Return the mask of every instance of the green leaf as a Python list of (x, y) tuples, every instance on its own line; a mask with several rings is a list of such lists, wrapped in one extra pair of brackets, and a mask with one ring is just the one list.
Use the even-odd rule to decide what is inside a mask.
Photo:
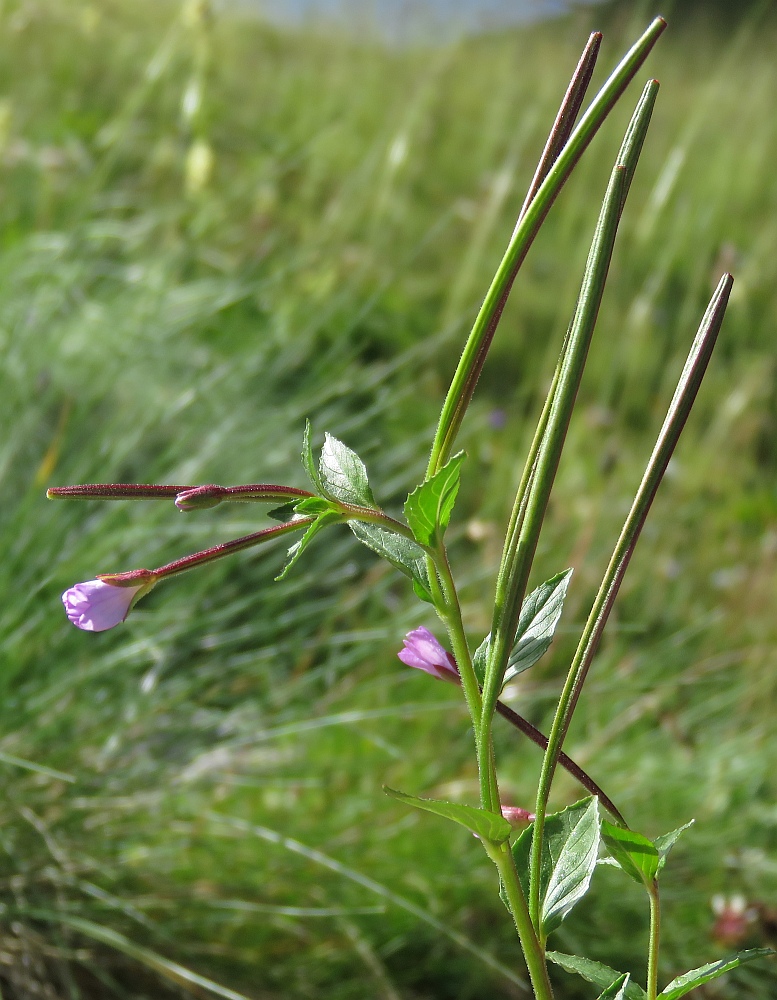
[(331, 512), (340, 515), (339, 511), (332, 501), (319, 497), (310, 497), (302, 499), (297, 499), (270, 510), (268, 516), (284, 523), (302, 517), (315, 516)]
[(601, 826), (602, 838), (609, 852), (624, 872), (646, 888), (650, 888), (658, 872), (660, 859), (658, 850), (652, 841), (638, 833), (615, 826), (603, 819)]
[(422, 600), (432, 603), (426, 565), (426, 556), (422, 549), (409, 538), (370, 523), (355, 521), (348, 521), (349, 526), (356, 537), (365, 545), (384, 558), (396, 568), (412, 579), (415, 591)]
[(412, 796), (384, 785), (384, 791), (390, 796), (416, 808), (427, 811), (451, 820), (463, 826), (482, 839), (497, 844), (505, 842), (510, 836), (512, 829), (509, 822), (500, 815), (477, 808), (461, 804)]
[(274, 580), (278, 581), (284, 579), (299, 558), (318, 533), (324, 528), (332, 524), (340, 522), (342, 518), (340, 514), (330, 511), (320, 515), (307, 529), (302, 537), (287, 550), (287, 561), (281, 572)]
[(312, 451), (311, 438), (312, 430), (310, 421), (306, 420), (303, 438), (303, 448), (301, 456), (303, 465), (314, 489), (320, 492), (322, 491), (322, 484), (315, 463)]
[(625, 1000), (626, 990), (630, 982), (630, 973), (625, 973), (609, 987), (604, 990), (597, 1000)]
[[(548, 952), (546, 958), (566, 971), (572, 973), (576, 973), (602, 990), (606, 990), (621, 979), (623, 974), (614, 970), (607, 966), (597, 962), (577, 956), (554, 952)], [(629, 981), (625, 988), (624, 994), (625, 1000), (646, 1000), (647, 996), (646, 992), (636, 983)]]
[(366, 467), (357, 454), (333, 436), (327, 433), (319, 461), (319, 473), (322, 491), (331, 498), (352, 505), (375, 508), (376, 504), (368, 482)]
[(490, 632), (482, 642), (475, 652), (473, 658), (473, 667), (479, 683), (482, 687), (484, 680), (490, 644)]
[(330, 501), (320, 497), (309, 497), (304, 499), (297, 501), (295, 505), (295, 513), (305, 516), (322, 514), (331, 511), (338, 514), (339, 512)]
[(694, 822), (693, 819), (681, 827), (664, 835), (657, 837), (654, 842), (659, 854), (659, 860), (657, 872), (660, 873), (665, 865), (669, 853), (683, 832), (690, 828)]
[[(558, 813), (548, 816), (545, 822), (540, 879), (540, 897), (541, 901), (540, 924), (543, 938), (559, 926), (574, 906), (587, 892), (596, 863), (599, 844), (599, 816), (597, 799), (589, 797)], [(527, 895), (533, 825), (525, 830), (514, 844), (513, 851), (518, 872)]]
[(267, 512), (267, 516), (275, 520), (282, 522), (286, 522), (290, 521), (294, 518), (298, 501), (294, 500), (272, 509)]
[(573, 570), (569, 569), (548, 580), (526, 597), (522, 605), (512, 651), (508, 660), (508, 665), (504, 675), (503, 686), (517, 675), (533, 666), (544, 654), (550, 646), (561, 615), (569, 583)]
[(432, 545), (438, 526), (443, 532), (449, 522), (460, 484), (460, 469), (465, 456), (464, 452), (460, 452), (432, 477), (416, 488), (408, 497), (404, 506), (405, 515), (409, 525), (420, 544), (428, 546)]
[(419, 599), (430, 604), (434, 604), (433, 598), (427, 587), (421, 584), (415, 577), (412, 582), (413, 591)]
[(776, 953), (771, 949), (760, 948), (743, 951), (729, 958), (712, 963), (688, 972), (669, 983), (659, 995), (663, 1000), (676, 1000), (701, 985), (743, 964)]

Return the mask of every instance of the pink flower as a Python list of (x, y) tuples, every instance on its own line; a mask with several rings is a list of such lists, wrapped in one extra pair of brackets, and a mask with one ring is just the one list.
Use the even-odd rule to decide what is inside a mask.
[(397, 654), (400, 660), (407, 665), (424, 671), (438, 679), (459, 683), (459, 672), (454, 657), (443, 648), (436, 638), (429, 630), (422, 626), (408, 633), (404, 640), (404, 648)]
[(533, 813), (521, 807), (502, 805), (501, 810), (503, 817), (508, 820), (514, 829), (521, 829), (534, 821), (536, 817)]
[(151, 587), (145, 580), (136, 586), (119, 586), (97, 579), (77, 584), (68, 590), (61, 596), (69, 621), (82, 630), (99, 632), (112, 628), (125, 620), (136, 600)]

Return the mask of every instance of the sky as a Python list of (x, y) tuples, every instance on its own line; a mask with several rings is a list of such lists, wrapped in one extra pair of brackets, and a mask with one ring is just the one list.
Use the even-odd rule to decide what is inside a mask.
[(600, 0), (225, 0), (229, 3), (256, 9), (271, 20), (288, 24), (300, 24), (314, 22), (344, 25), (356, 30), (378, 26), (382, 34), (399, 41), (420, 37), (447, 39), (466, 33), (488, 30), (561, 14), (570, 6), (596, 3)]

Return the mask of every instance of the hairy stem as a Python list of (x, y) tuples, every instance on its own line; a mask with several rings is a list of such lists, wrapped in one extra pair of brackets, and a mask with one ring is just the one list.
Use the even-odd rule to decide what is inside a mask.
[(498, 846), (486, 844), (486, 850), (499, 871), (500, 877), (523, 951), (536, 1000), (553, 1000), (553, 993), (548, 974), (547, 964), (544, 951), (531, 920), (525, 895), (520, 883), (509, 842)]
[(650, 907), (650, 931), (648, 961), (647, 988), (648, 1000), (656, 1000), (658, 991), (658, 964), (660, 933), (660, 900), (658, 882), (655, 878), (649, 891)]

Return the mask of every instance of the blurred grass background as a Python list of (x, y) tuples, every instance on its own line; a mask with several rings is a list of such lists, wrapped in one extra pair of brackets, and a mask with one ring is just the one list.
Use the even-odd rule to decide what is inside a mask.
[[(0, 984), (4, 998), (168, 997), (184, 990), (126, 953), (133, 942), (253, 998), (523, 998), (519, 954), (489, 866), (472, 837), (386, 799), (380, 785), (475, 801), (476, 781), (463, 706), (457, 692), (404, 669), (394, 656), (410, 626), (433, 623), (406, 586), (342, 530), (317, 543), (287, 581), (273, 584), (283, 550), (249, 552), (158, 588), (115, 633), (82, 635), (65, 622), (58, 595), (74, 581), (167, 560), (262, 526), (259, 507), (182, 515), (164, 504), (48, 503), (45, 486), (86, 481), (305, 482), (297, 459), (305, 416), (345, 440), (367, 460), (377, 496), (392, 510), (421, 476), (438, 408), (468, 325), (504, 249), (555, 109), (590, 29), (606, 30), (599, 82), (656, 11), (648, 2), (588, 9), (555, 22), (432, 48), (389, 48), (372, 38), (282, 31), (247, 17), (165, 0), (6, 0), (0, 7), (0, 496), (2, 672), (0, 710)], [(663, 979), (724, 954), (712, 937), (711, 895), (739, 893), (767, 908), (777, 903), (774, 580), (777, 561), (777, 281), (777, 71), (772, 3), (723, 19), (727, 6), (681, 4), (643, 74), (660, 78), (663, 89), (626, 212), (597, 332), (537, 564), (537, 581), (570, 565), (576, 570), (559, 638), (548, 657), (509, 692), (515, 707), (545, 727), (566, 665), (707, 299), (722, 269), (735, 271), (736, 286), (715, 359), (626, 581), (568, 744), (640, 830), (654, 836), (695, 817), (666, 874)], [(467, 621), (477, 642), (486, 630), (499, 542), (530, 433), (571, 311), (611, 161), (640, 86), (624, 98), (556, 204), (518, 280), (463, 434), (469, 466), (453, 535)], [(648, 916), (637, 888), (604, 869), (596, 887), (554, 942), (643, 977)], [(539, 753), (500, 727), (496, 737), (507, 799), (530, 805)], [(772, 998), (777, 974), (765, 963), (699, 991), (699, 997)], [(591, 997), (591, 988), (562, 977), (559, 998)], [(568, 803), (577, 790), (562, 777), (554, 801)], [(121, 933), (124, 952), (97, 939)], [(768, 920), (749, 939), (769, 943)]]

